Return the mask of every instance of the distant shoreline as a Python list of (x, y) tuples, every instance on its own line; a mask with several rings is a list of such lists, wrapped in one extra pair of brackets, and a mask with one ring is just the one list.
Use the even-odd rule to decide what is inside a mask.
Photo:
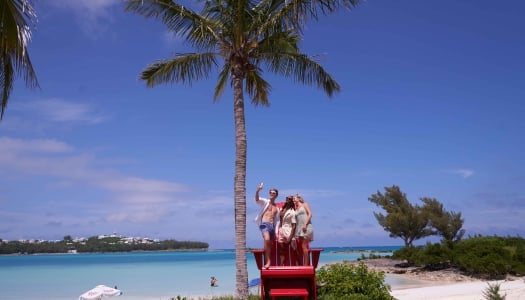
[(205, 251), (209, 252), (220, 251), (222, 250), (210, 250), (207, 248), (197, 248), (193, 249), (174, 249), (168, 250), (170, 249), (164, 250), (143, 250), (121, 251), (117, 251), (113, 252), (111, 251), (89, 252), (78, 252), (74, 253), (70, 252), (47, 252), (25, 253), (20, 253), (0, 254), (0, 256), (23, 256), (46, 255), (66, 255), (97, 254), (101, 254), (116, 253), (114, 254), (123, 253), (145, 253), (168, 252), (194, 252)]
[(388, 250), (370, 249), (350, 249), (346, 250), (334, 250), (329, 252), (332, 253), (372, 253), (391, 253), (392, 251), (393, 250)]

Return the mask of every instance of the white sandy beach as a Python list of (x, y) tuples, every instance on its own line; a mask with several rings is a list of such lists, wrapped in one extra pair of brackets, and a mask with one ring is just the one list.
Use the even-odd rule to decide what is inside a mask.
[[(432, 285), (419, 287), (407, 288), (394, 288), (390, 294), (398, 300), (484, 300), (483, 292), (487, 289), (489, 283), (491, 284), (500, 283), (500, 295), (506, 295), (506, 300), (525, 300), (525, 279), (509, 281), (476, 281), (453, 283), (444, 284), (439, 282), (432, 283)], [(197, 296), (186, 295), (187, 299), (212, 299), (211, 295), (203, 295)], [(124, 299), (143, 300), (159, 300), (159, 297), (128, 297)], [(162, 300), (172, 298), (170, 297), (161, 297)]]
[[(400, 261), (388, 259), (373, 259), (364, 261), (371, 270), (386, 273), (390, 278), (389, 283), (392, 288), (391, 295), (398, 300), (485, 300), (483, 293), (489, 288), (489, 285), (500, 284), (500, 295), (506, 295), (506, 300), (525, 300), (525, 277), (507, 276), (506, 280), (490, 281), (478, 279), (462, 274), (456, 270), (448, 269), (428, 272), (416, 267), (401, 268), (395, 267)], [(405, 283), (403, 279), (409, 279)]]
[(489, 284), (500, 283), (500, 295), (506, 295), (506, 300), (525, 300), (525, 279), (517, 279), (511, 281), (507, 280), (503, 281), (475, 281), (455, 283), (443, 284), (438, 282), (435, 285), (411, 288), (405, 288), (393, 289), (391, 293), (392, 296), (399, 300), (484, 300), (483, 292), (488, 288)]
[[(489, 283), (492, 284), (500, 283), (500, 295), (505, 295), (507, 300), (525, 300), (525, 279), (515, 279), (517, 280), (487, 281), (480, 281), (458, 282), (449, 283), (437, 282), (430, 282), (425, 286), (405, 288), (403, 287), (394, 287), (391, 293), (397, 300), (484, 300), (483, 292), (487, 289)], [(125, 299), (136, 300), (165, 300), (172, 299), (172, 296), (152, 297), (142, 297), (124, 296)], [(204, 293), (200, 295), (183, 295), (188, 299), (212, 299), (214, 295)]]

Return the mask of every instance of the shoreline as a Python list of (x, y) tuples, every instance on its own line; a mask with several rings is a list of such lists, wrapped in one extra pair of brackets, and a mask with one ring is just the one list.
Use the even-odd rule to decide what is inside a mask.
[[(0, 284), (6, 299), (23, 299), (36, 298), (46, 295), (53, 299), (62, 300), (72, 299), (71, 295), (78, 295), (98, 284), (105, 284), (109, 286), (118, 285), (122, 290), (126, 299), (135, 300), (167, 300), (179, 296), (201, 300), (210, 299), (214, 296), (233, 295), (235, 288), (234, 254), (229, 251), (204, 251), (200, 253), (167, 252), (157, 255), (143, 255), (139, 253), (114, 254), (66, 255), (56, 258), (51, 255), (30, 255), (13, 258), (0, 256), (0, 277), (4, 279)], [(483, 300), (483, 293), (488, 287), (487, 281), (466, 276), (461, 276), (451, 270), (439, 271), (427, 271), (416, 268), (401, 268), (394, 265), (399, 262), (386, 257), (373, 259), (360, 259), (358, 254), (343, 255), (327, 251), (321, 258), (318, 267), (338, 263), (365, 263), (370, 271), (380, 271), (385, 273), (385, 283), (391, 287), (390, 294), (398, 300), (442, 299), (449, 300)], [(506, 300), (525, 299), (525, 277), (509, 278), (505, 281), (492, 281), (501, 284), (502, 295), (507, 294)], [(252, 257), (249, 257), (249, 279), (260, 276)], [(209, 288), (209, 276), (215, 276), (221, 280), (219, 288)], [(449, 294), (456, 290), (465, 295), (465, 291), (472, 291), (468, 298), (458, 298)], [(20, 291), (25, 290), (27, 286), (32, 286), (34, 291), (24, 291), (25, 298), (20, 296)], [(56, 276), (49, 276), (50, 272), (55, 272), (61, 270)], [(252, 292), (257, 293), (257, 288), (252, 288)], [(57, 285), (65, 288), (56, 289)]]
[(478, 281), (482, 281), (483, 279), (478, 278), (466, 275), (455, 269), (445, 269), (432, 271), (430, 270), (424, 270), (420, 267), (409, 266), (407, 267), (400, 267), (397, 265), (405, 263), (405, 261), (390, 259), (392, 258), (379, 258), (375, 259), (366, 259), (350, 262), (354, 264), (361, 262), (365, 263), (369, 269), (378, 272), (382, 272), (386, 274), (397, 275), (424, 281), (435, 282), (442, 282), (446, 283), (457, 282)]
[[(492, 286), (496, 285), (500, 286), (500, 295), (505, 295), (507, 300), (516, 300), (525, 299), (525, 277), (520, 277), (507, 275), (505, 279), (497, 280), (488, 280), (465, 275), (454, 269), (448, 269), (433, 271), (423, 270), (417, 267), (397, 267), (396, 264), (403, 262), (385, 258), (379, 259), (368, 259), (362, 260), (367, 266), (371, 270), (384, 273), (391, 277), (405, 279), (417, 280), (417, 283), (392, 285), (390, 294), (398, 300), (475, 300), (484, 299), (484, 292)], [(360, 263), (358, 261), (350, 263)]]

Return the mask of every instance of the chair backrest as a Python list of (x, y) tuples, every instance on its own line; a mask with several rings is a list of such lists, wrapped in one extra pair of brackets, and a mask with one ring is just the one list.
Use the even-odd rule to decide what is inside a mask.
[[(299, 258), (297, 251), (293, 249), (289, 244), (284, 247), (284, 266), (300, 266), (304, 264)], [(280, 262), (278, 243), (272, 241), (271, 262), (271, 266), (278, 266)], [(258, 268), (260, 271), (264, 263), (264, 249), (252, 249), (251, 251), (253, 254)], [(311, 264), (314, 268), (317, 268), (320, 254), (324, 249), (314, 249), (310, 248), (309, 252)], [(300, 242), (297, 243), (297, 249), (301, 248)]]
[(284, 257), (284, 266), (293, 266), (302, 265), (303, 263), (299, 261), (299, 256), (296, 250), (294, 250), (291, 244), (284, 244), (282, 248), (276, 241), (273, 241), (272, 244), (271, 261), (271, 265), (276, 266), (280, 266), (280, 259), (281, 253)]

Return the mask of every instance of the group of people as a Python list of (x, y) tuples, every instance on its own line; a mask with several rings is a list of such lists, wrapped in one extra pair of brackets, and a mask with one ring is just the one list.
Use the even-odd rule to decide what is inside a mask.
[(271, 263), (271, 253), (272, 241), (276, 240), (279, 246), (280, 258), (279, 264), (283, 265), (285, 258), (284, 249), (289, 245), (295, 250), (299, 264), (306, 265), (310, 265), (309, 245), (313, 238), (312, 212), (309, 206), (300, 195), (287, 196), (284, 204), (280, 208), (275, 202), (278, 196), (278, 190), (274, 188), (269, 190), (269, 198), (264, 198), (259, 196), (260, 191), (264, 188), (261, 182), (257, 188), (255, 195), (255, 201), (262, 208), (256, 219), (263, 237), (265, 262), (264, 268), (269, 268)]

